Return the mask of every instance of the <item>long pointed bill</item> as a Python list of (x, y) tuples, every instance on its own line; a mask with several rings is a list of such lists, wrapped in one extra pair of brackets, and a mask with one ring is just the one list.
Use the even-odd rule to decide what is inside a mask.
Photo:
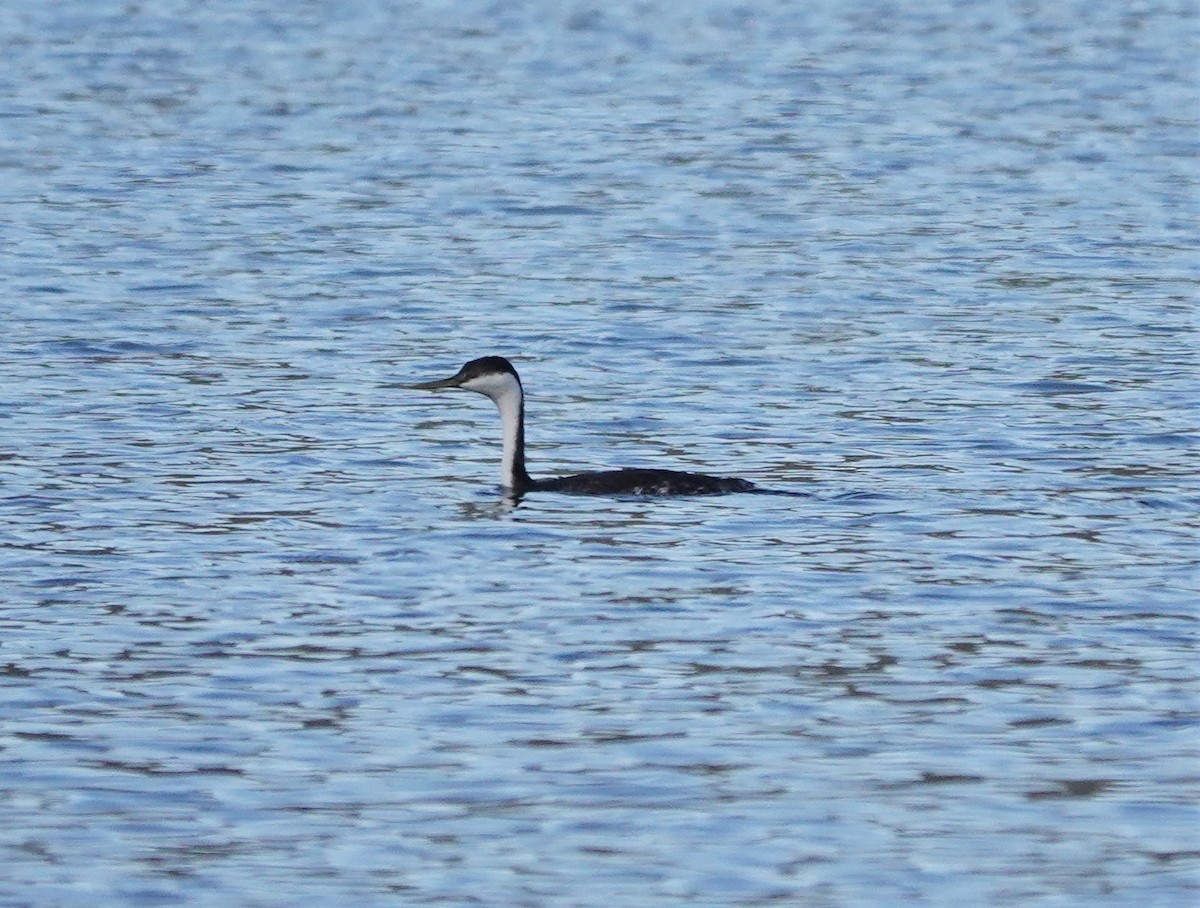
[(401, 386), (408, 389), (417, 390), (430, 390), (460, 387), (462, 380), (461, 372), (449, 378), (427, 382), (412, 384), (408, 384)]

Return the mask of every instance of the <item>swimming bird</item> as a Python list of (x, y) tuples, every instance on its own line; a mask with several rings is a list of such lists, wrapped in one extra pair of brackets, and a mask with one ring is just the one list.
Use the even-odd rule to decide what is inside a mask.
[(499, 410), (503, 428), (503, 451), (500, 469), (501, 483), (510, 494), (520, 496), (531, 491), (547, 491), (583, 495), (680, 496), (685, 495), (710, 495), (740, 492), (763, 491), (747, 480), (684, 471), (657, 469), (623, 469), (584, 473), (548, 479), (533, 479), (526, 470), (524, 438), (524, 392), (518, 373), (509, 360), (499, 356), (486, 356), (466, 363), (457, 373), (449, 378), (405, 386), (417, 390), (460, 389), (472, 391), (490, 398)]

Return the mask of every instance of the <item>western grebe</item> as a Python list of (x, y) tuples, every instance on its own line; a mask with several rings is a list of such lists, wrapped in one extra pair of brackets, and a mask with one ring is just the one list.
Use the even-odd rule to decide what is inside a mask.
[(526, 470), (524, 452), (524, 395), (519, 376), (510, 362), (501, 356), (489, 356), (469, 361), (451, 378), (405, 386), (412, 389), (425, 390), (459, 388), (483, 394), (495, 403), (500, 413), (503, 427), (503, 453), (500, 471), (502, 484), (510, 493), (518, 496), (530, 491), (549, 491), (585, 495), (636, 495), (641, 496), (710, 495), (737, 492), (763, 491), (750, 482), (739, 478), (719, 477), (684, 471), (653, 469), (625, 469), (585, 473), (544, 480), (533, 479)]

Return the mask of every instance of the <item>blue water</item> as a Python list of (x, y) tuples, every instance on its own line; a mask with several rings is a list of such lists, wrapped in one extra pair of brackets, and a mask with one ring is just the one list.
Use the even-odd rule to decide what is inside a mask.
[[(1197, 616), (1200, 488), (1196, 316), (1200, 272), (1197, 11), (1195, 3), (685, 3), (63, 2), (0, 9), (0, 844), (0, 905), (959, 905), (1192, 905), (1200, 895)], [(395, 384), (441, 377), (487, 352), (512, 357), (528, 390), (530, 470), (537, 476), (612, 466), (670, 466), (743, 477), (795, 495), (652, 501), (531, 495), (514, 508), (497, 491), (498, 417), (479, 396), (406, 392)]]

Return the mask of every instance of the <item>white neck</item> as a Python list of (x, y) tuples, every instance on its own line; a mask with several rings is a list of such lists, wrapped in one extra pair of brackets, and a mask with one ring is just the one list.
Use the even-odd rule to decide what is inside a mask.
[(510, 488), (514, 486), (514, 481), (521, 413), (522, 397), (520, 387), (514, 381), (510, 390), (504, 394), (493, 398), (501, 415), (503, 431), (503, 450), (500, 477), (502, 486)]
[(500, 472), (501, 485), (512, 489), (516, 484), (517, 471), (524, 472), (523, 432), (522, 422), (523, 394), (520, 383), (514, 376), (507, 374), (493, 374), (479, 377), (463, 384), (463, 388), (486, 395), (496, 404), (501, 416), (503, 432), (503, 451)]

